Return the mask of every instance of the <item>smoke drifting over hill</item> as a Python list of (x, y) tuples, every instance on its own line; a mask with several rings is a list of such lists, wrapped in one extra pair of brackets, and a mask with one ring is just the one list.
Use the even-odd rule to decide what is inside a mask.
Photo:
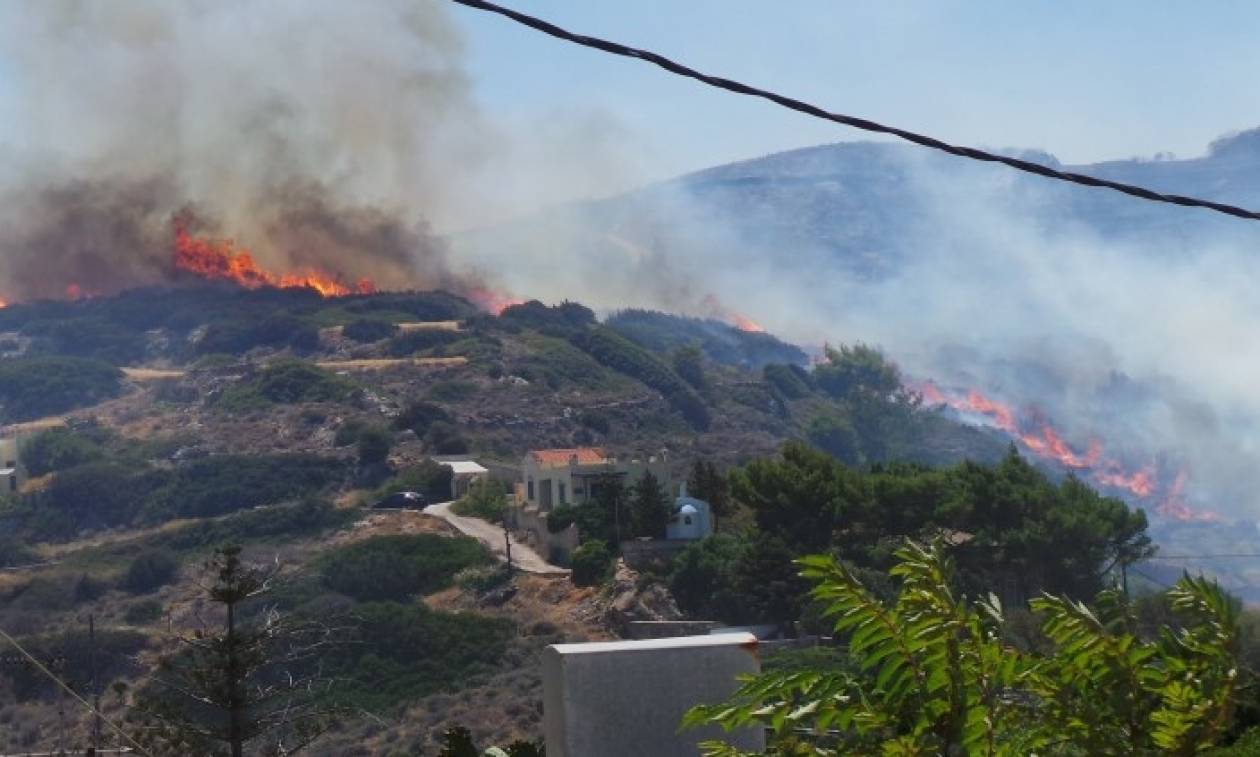
[[(0, 49), (23, 123), (0, 133), (0, 295), (13, 300), (108, 292), (172, 279), (173, 218), (182, 213), (200, 234), (234, 239), (271, 272), (313, 267), (386, 288), (440, 287), (466, 293), (504, 286), (529, 297), (576, 300), (605, 309), (639, 306), (753, 322), (806, 344), (863, 340), (880, 344), (915, 378), (933, 380), (956, 397), (974, 389), (1024, 415), (1045, 417), (1076, 456), (1087, 456), (1095, 439), (1129, 470), (1150, 470), (1161, 489), (1205, 510), (1254, 519), (1259, 512), (1260, 360), (1249, 347), (1260, 321), (1252, 284), (1260, 273), (1260, 225), (1078, 189), (888, 144), (835, 145), (721, 167), (626, 195), (444, 239), (431, 229), (471, 228), (555, 198), (592, 196), (634, 180), (634, 139), (603, 113), (562, 113), (542, 129), (494, 124), (478, 111), (463, 64), (462, 42), (442, 4), (408, 0), (358, 4), (330, 2), (49, 2), (0, 7)], [(1218, 143), (1207, 157), (1189, 161), (1121, 162), (1081, 168), (1117, 179), (1260, 206), (1260, 137), (1246, 134)]]
[[(1254, 464), (1260, 429), (1260, 360), (1247, 346), (1260, 321), (1251, 284), (1260, 272), (1260, 226), (1184, 209), (1157, 206), (1095, 190), (1070, 188), (897, 145), (860, 143), (806, 149), (713, 169), (622, 197), (536, 218), (530, 222), (457, 240), (491, 265), (504, 237), (513, 239), (517, 250), (555, 249), (545, 273), (512, 284), (540, 296), (575, 295), (595, 306), (639, 305), (694, 312), (704, 292), (711, 290), (775, 332), (806, 344), (862, 340), (882, 345), (912, 379), (934, 379), (955, 398), (975, 390), (1018, 413), (1021, 429), (1052, 428), (1065, 460), (1091, 460), (1091, 449), (1104, 448), (1099, 470), (1068, 466), (1090, 481), (1149, 474), (1152, 493), (1139, 504), (1180, 518), (1210, 513), (1255, 520), (1260, 513), (1260, 477)], [(1078, 168), (1119, 179), (1260, 206), (1260, 136), (1249, 133), (1218, 142), (1207, 157), (1186, 161), (1124, 162)]]
[[(12, 300), (65, 296), (68, 286), (93, 295), (171, 279), (172, 217), (191, 210), (202, 233), (233, 239), (270, 271), (317, 268), (354, 280), (370, 277), (380, 288), (441, 287), (462, 291), (484, 284), (485, 274), (455, 263), (429, 223), (460, 226), (508, 210), (525, 186), (508, 167), (540, 162), (548, 147), (525, 147), (506, 138), (477, 112), (463, 68), (463, 43), (441, 3), (406, 0), (359, 4), (297, 0), (205, 2), (52, 0), (0, 9), (0, 52), (6, 60), (4, 85), (22, 119), (0, 129), (0, 295)], [(586, 113), (577, 126), (550, 136), (551, 145), (595, 132)], [(548, 196), (541, 185), (528, 188), (535, 202)]]

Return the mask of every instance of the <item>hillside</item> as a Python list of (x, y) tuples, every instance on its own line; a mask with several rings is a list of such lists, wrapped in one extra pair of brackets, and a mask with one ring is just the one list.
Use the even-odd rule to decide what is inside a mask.
[[(718, 322), (636, 311), (599, 321), (582, 305), (523, 303), (490, 317), (460, 298), (437, 292), (323, 298), (308, 292), (203, 287), (133, 291), (116, 297), (17, 305), (0, 310), (0, 417), (23, 441), (30, 482), (0, 506), (0, 625), (43, 654), (72, 647), (71, 666), (81, 665), (83, 617), (94, 614), (101, 636), (102, 677), (134, 687), (122, 699), (144, 696), (139, 674), (174, 647), (169, 631), (191, 631), (205, 621), (197, 568), (220, 543), (239, 542), (250, 559), (281, 561), (286, 579), (276, 601), (289, 612), (353, 612), (358, 632), (377, 640), (382, 693), (357, 678), (358, 662), (346, 657), (344, 698), (375, 716), (325, 738), (317, 754), (344, 754), (352, 743), (373, 752), (388, 743), (424, 744), (452, 723), (473, 725), (478, 737), (500, 741), (538, 735), (540, 698), (536, 656), (544, 644), (612, 635), (611, 594), (558, 577), (520, 576), (503, 585), (473, 541), (455, 551), (458, 562), (424, 567), (417, 582), (381, 594), (380, 581), (352, 582), (367, 551), (403, 576), (409, 548), (431, 554), (434, 543), (380, 541), (435, 538), (463, 544), (444, 522), (428, 516), (365, 510), (383, 492), (414, 486), (441, 500), (447, 484), (422, 462), (431, 454), (470, 454), (508, 478), (522, 454), (531, 448), (597, 445), (628, 454), (665, 454), (678, 481), (698, 459), (725, 469), (776, 454), (786, 439), (810, 439), (856, 466), (900, 458), (935, 465), (1001, 458), (1006, 442), (993, 432), (961, 424), (901, 391), (865, 399), (819, 382), (800, 366), (805, 353), (767, 334), (746, 332)], [(8, 673), (0, 723), (21, 723), (0, 741), (10, 751), (48, 744), (57, 728), (53, 691), (29, 670)], [(874, 353), (858, 352), (851, 367), (896, 376)], [(370, 457), (364, 439), (383, 437), (387, 457)], [(441, 648), (421, 643), (426, 632), (453, 640)], [(81, 666), (66, 674), (77, 688), (89, 684)], [(121, 700), (107, 696), (107, 714), (122, 714)]]

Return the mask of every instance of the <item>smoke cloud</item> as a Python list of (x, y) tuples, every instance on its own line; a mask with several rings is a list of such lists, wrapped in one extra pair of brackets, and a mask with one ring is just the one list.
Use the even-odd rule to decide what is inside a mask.
[(525, 142), (480, 113), (463, 67), (465, 46), (444, 5), (430, 0), (389, 0), (367, 4), (298, 0), (169, 3), (164, 0), (53, 0), (0, 8), (0, 52), (7, 64), (2, 83), (21, 120), (0, 129), (0, 294), (11, 301), (62, 295), (69, 284), (96, 295), (170, 279), (171, 217), (192, 207), (205, 232), (231, 238), (270, 271), (318, 267), (354, 280), (369, 276), (382, 288), (466, 288), (487, 275), (453, 258), (432, 228), (458, 228), (512, 215), (561, 193), (592, 191), (622, 173), (616, 123), (597, 111), (568, 112)]
[[(900, 146), (866, 144), (829, 148), (849, 156), (839, 170), (814, 153), (786, 154), (752, 167), (730, 166), (512, 227), (508, 238), (471, 235), (456, 242), (491, 263), (505, 244), (519, 257), (548, 260), (546, 271), (515, 271), (512, 285), (539, 296), (573, 297), (608, 310), (631, 304), (706, 315), (706, 292), (774, 331), (806, 345), (860, 341), (881, 345), (909, 376), (961, 392), (974, 388), (1057, 430), (1081, 458), (1095, 441), (1129, 471), (1152, 470), (1157, 492), (1141, 504), (1152, 511), (1169, 499), (1229, 518), (1260, 519), (1260, 469), (1254, 464), (1260, 443), (1260, 358), (1248, 346), (1260, 323), (1253, 283), (1260, 274), (1260, 228), (1199, 212), (1151, 205), (1093, 190), (1073, 189)], [(1217, 181), (1231, 163), (1187, 166)], [(1238, 181), (1227, 199), (1246, 202), (1250, 184)]]
[[(552, 300), (571, 298), (602, 309), (641, 305), (702, 316), (742, 314), (801, 344), (862, 340), (882, 345), (909, 375), (956, 388), (976, 388), (1019, 408), (1035, 407), (1080, 452), (1095, 438), (1129, 466), (1152, 465), (1166, 488), (1185, 471), (1184, 496), (1197, 507), (1255, 520), (1259, 511), (1260, 357), (1248, 347), (1260, 324), (1253, 283), (1260, 274), (1260, 229), (1235, 221), (1203, 222), (1203, 211), (1160, 208), (1090, 190), (1073, 190), (905, 147), (835, 146), (863, 154), (837, 173), (804, 154), (778, 157), (778, 175), (760, 178), (736, 165), (618, 197), (559, 209), (502, 227), (492, 223), (563, 198), (597, 196), (635, 183), (637, 140), (607, 114), (592, 110), (544, 114), (524, 123), (495, 124), (478, 108), (463, 64), (463, 42), (442, 4), (412, 0), (360, 4), (298, 0), (201, 2), (52, 0), (0, 7), (0, 53), (22, 122), (0, 132), (0, 295), (12, 299), (61, 296), (71, 282), (99, 295), (170, 278), (171, 218), (189, 212), (204, 233), (232, 237), (271, 269), (314, 266), (396, 287), (467, 289), (488, 270), (518, 294)], [(1242, 169), (1255, 176), (1255, 144), (1228, 142), (1214, 147)], [(1260, 202), (1260, 192), (1238, 175), (1213, 188), (1234, 202)]]

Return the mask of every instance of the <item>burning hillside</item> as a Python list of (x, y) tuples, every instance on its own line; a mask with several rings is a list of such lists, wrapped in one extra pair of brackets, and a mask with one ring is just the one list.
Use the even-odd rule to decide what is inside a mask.
[(258, 265), (250, 252), (235, 246), (232, 241), (197, 238), (189, 234), (182, 224), (176, 223), (173, 263), (175, 270), (190, 273), (206, 279), (229, 281), (249, 289), (266, 287), (279, 288), (311, 288), (325, 297), (375, 293), (376, 287), (370, 278), (361, 278), (351, 286), (343, 281), (341, 276), (312, 268), (284, 274), (271, 273)]
[(1070, 445), (1061, 433), (1034, 406), (1019, 411), (1010, 405), (991, 398), (977, 390), (945, 391), (930, 380), (915, 387), (928, 405), (945, 405), (966, 419), (975, 420), (1003, 431), (1034, 456), (1055, 463), (1106, 489), (1123, 493), (1149, 506), (1159, 515), (1183, 521), (1219, 521), (1220, 517), (1216, 512), (1194, 508), (1185, 501), (1184, 490), (1189, 475), (1182, 469), (1167, 470), (1155, 461), (1139, 466), (1129, 465), (1107, 454), (1102, 439), (1090, 438), (1083, 446), (1083, 451)]

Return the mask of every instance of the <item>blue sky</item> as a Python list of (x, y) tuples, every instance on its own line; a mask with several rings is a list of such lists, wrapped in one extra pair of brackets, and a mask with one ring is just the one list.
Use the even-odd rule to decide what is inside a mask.
[[(828, 108), (929, 133), (947, 140), (994, 147), (1013, 146), (1049, 149), (1068, 163), (1148, 155), (1164, 150), (1191, 158), (1222, 133), (1260, 125), (1260, 92), (1255, 77), (1260, 68), (1260, 2), (1169, 3), (1144, 1), (934, 2), (792, 0), (780, 3), (731, 0), (596, 2), (589, 0), (515, 0), (514, 6), (572, 29), (652, 49), (697, 67), (816, 102)], [(479, 102), (489, 115), (507, 124), (554, 112), (556, 119), (571, 116), (575, 109), (592, 109), (622, 126), (642, 152), (641, 170), (649, 176), (666, 176), (709, 165), (804, 145), (872, 137), (680, 79), (647, 65), (563, 43), (500, 18), (457, 7), (451, 13), (466, 36), (469, 70)]]

